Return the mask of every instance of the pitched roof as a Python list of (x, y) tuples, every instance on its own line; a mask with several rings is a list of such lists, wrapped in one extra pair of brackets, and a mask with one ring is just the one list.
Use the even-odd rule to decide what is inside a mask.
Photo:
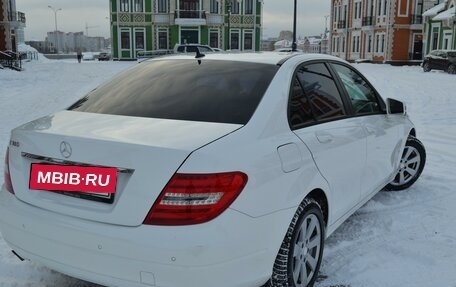
[(446, 5), (446, 1), (443, 1), (445, 2), (439, 4), (428, 10), (423, 13), (423, 17), (430, 17), (435, 16), (445, 9)]
[(438, 15), (433, 18), (433, 20), (445, 20), (450, 19), (454, 17), (455, 17), (456, 13), (456, 6), (452, 7), (447, 10), (438, 14)]

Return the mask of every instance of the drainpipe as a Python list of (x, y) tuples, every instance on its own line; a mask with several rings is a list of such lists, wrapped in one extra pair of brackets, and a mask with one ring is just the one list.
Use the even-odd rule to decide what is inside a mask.
[(390, 33), (391, 27), (392, 29), (394, 34), (394, 28), (391, 26), (394, 26), (390, 23), (391, 7), (391, 0), (387, 0), (387, 10), (386, 21), (387, 25), (386, 36), (386, 41), (385, 45), (386, 45), (385, 57), (383, 62), (385, 63), (388, 59), (390, 50), (392, 50), (392, 47), (390, 47), (390, 36), (391, 38)]

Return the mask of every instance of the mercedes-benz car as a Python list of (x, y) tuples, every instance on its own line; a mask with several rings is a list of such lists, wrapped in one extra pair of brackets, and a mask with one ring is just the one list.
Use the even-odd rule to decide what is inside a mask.
[(380, 190), (399, 190), (409, 188), (419, 177), (427, 160), (425, 150), (402, 102), (383, 98), (361, 73), (348, 63), (332, 56), (294, 53), (234, 54), (211, 54), (204, 57), (199, 53), (197, 59), (192, 55), (175, 56), (149, 60), (141, 63), (97, 88), (66, 109), (22, 125), (12, 131), (5, 159), (5, 182), (0, 192), (0, 229), (4, 239), (19, 258), (30, 260), (74, 277), (109, 286), (214, 287), (244, 287), (272, 286), (311, 287), (316, 280), (322, 259), (325, 240), (352, 214)]

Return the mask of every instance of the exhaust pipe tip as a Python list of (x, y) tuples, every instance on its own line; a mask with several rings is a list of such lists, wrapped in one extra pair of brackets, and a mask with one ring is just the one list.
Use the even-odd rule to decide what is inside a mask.
[(25, 259), (23, 258), (13, 250), (10, 251), (21, 261), (25, 261)]

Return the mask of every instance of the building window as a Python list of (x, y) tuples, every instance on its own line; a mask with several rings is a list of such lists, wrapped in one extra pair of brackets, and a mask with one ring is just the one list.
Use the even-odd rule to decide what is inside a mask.
[(384, 53), (385, 47), (385, 34), (382, 34), (381, 37), (382, 37), (381, 48), (381, 53)]
[(417, 0), (416, 5), (415, 15), (420, 15), (420, 16), (422, 15), (424, 11), (423, 10), (423, 0)]
[(344, 54), (345, 52), (345, 48), (346, 42), (344, 41), (346, 41), (345, 37), (342, 37), (342, 41), (341, 50)]
[(229, 1), (231, 5), (231, 14), (240, 14), (240, 3), (236, 0), (229, 0)]
[(434, 50), (438, 49), (439, 32), (439, 29), (438, 28), (434, 28), (433, 30), (432, 41), (432, 50)]
[(369, 35), (367, 39), (367, 52), (370, 53), (372, 52), (372, 44), (371, 46), (372, 42), (372, 35)]
[(387, 0), (384, 0), (383, 5), (383, 15), (386, 15), (387, 13)]
[(376, 53), (379, 53), (380, 49), (379, 50), (380, 44), (380, 35), (377, 34), (376, 37)]
[(244, 31), (244, 50), (253, 50), (253, 31)]
[(130, 11), (129, 7), (130, 9), (130, 0), (120, 0), (120, 11), (123, 12), (128, 12)]
[(240, 41), (239, 43), (240, 37), (240, 31), (238, 30), (231, 30), (230, 33), (230, 49), (233, 50), (239, 50), (240, 48)]
[(340, 21), (341, 19), (341, 6), (338, 6), (337, 9), (337, 21)]
[(352, 39), (352, 52), (355, 53), (359, 53), (360, 49), (360, 36), (353, 36)]
[(159, 29), (158, 32), (158, 49), (163, 49), (167, 50), (168, 48), (168, 31), (165, 29)]
[(130, 50), (130, 30), (121, 30), (121, 49), (124, 50)]
[(161, 13), (168, 13), (167, 0), (158, 0), (157, 10), (159, 10), (156, 12)]
[(355, 2), (354, 11), (354, 19), (359, 19), (361, 18), (362, 6), (362, 2)]
[(134, 0), (134, 12), (144, 12), (144, 0)]
[(218, 0), (210, 0), (210, 13), (217, 14), (219, 13), (219, 4)]
[(377, 4), (378, 6), (377, 5), (378, 16), (381, 16), (382, 8), (381, 10), (382, 6), (381, 8), (382, 4), (383, 1), (382, 0), (378, 0)]
[(210, 30), (209, 35), (209, 45), (214, 48), (219, 48), (219, 31), (217, 30)]
[(144, 50), (145, 46), (145, 43), (144, 30), (139, 30), (135, 31), (135, 49), (138, 50)]
[(245, 0), (245, 10), (244, 14), (248, 15), (252, 15), (253, 13), (253, 0)]

